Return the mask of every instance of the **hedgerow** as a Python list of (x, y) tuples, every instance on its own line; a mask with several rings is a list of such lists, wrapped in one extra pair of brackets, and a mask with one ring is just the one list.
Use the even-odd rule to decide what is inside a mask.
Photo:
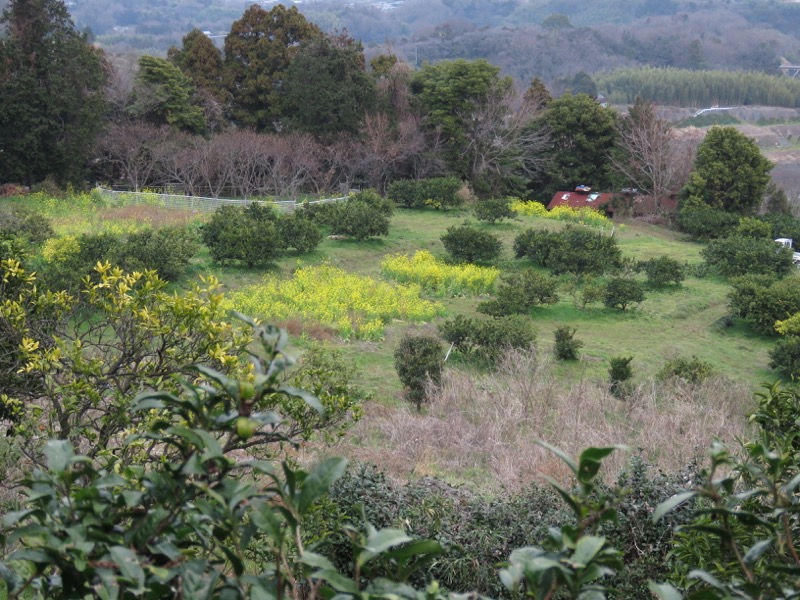
[(300, 319), (332, 326), (343, 339), (357, 339), (376, 340), (381, 339), (385, 323), (391, 319), (400, 319), (414, 321), (426, 321), (444, 313), (444, 308), (440, 303), (420, 298), (421, 288), (415, 284), (393, 284), (377, 281), (369, 277), (352, 274), (331, 266), (318, 266), (298, 269), (290, 280), (282, 280), (270, 274), (260, 284), (245, 287), (229, 295), (227, 300), (229, 307), (241, 312), (270, 320)]
[(456, 295), (468, 293), (478, 294), (489, 293), (501, 271), (495, 267), (485, 267), (472, 264), (451, 265), (440, 260), (427, 250), (419, 250), (412, 257), (402, 254), (388, 256), (380, 265), (384, 276), (402, 283), (414, 283), (419, 285), (428, 293), (440, 295)]

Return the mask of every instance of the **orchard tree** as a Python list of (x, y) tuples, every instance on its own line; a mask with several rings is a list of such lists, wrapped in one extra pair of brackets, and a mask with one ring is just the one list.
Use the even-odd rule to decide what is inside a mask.
[(292, 60), (298, 53), (303, 43), (315, 39), (321, 39), (323, 35), (319, 28), (306, 20), (296, 7), (288, 8), (278, 4), (268, 11), (255, 4), (246, 10), (242, 17), (232, 24), (230, 32), (226, 37), (224, 47), (225, 59), (224, 64), (226, 85), (232, 96), (232, 116), (237, 124), (256, 128), (260, 130), (270, 128), (279, 115), (280, 86), (285, 79), (287, 70)]
[(85, 177), (83, 168), (93, 141), (101, 127), (106, 104), (104, 94), (107, 72), (104, 56), (87, 42), (86, 36), (75, 30), (65, 5), (61, 0), (10, 0), (0, 19), (0, 29), (5, 28), (5, 36), (0, 39), (0, 181), (38, 182), (50, 175), (61, 181), (80, 181)]
[(578, 185), (585, 184), (597, 189), (613, 189), (613, 175), (608, 155), (614, 151), (618, 139), (616, 114), (612, 109), (604, 108), (593, 98), (585, 94), (572, 95), (568, 93), (550, 103), (543, 117), (543, 122), (550, 134), (553, 147), (552, 159), (547, 175), (552, 183), (547, 188), (551, 191), (558, 189), (571, 189)]
[(357, 133), (367, 111), (374, 107), (376, 100), (376, 90), (372, 80), (365, 71), (362, 45), (348, 37), (338, 36), (334, 38), (312, 39), (306, 43), (288, 67), (281, 91), (281, 115), (300, 130), (316, 134), (326, 134), (340, 132)]
[(738, 214), (751, 214), (757, 210), (765, 194), (770, 178), (769, 172), (774, 165), (763, 156), (755, 141), (731, 127), (713, 127), (698, 147), (694, 170), (685, 189), (686, 197), (699, 199), (711, 207)]

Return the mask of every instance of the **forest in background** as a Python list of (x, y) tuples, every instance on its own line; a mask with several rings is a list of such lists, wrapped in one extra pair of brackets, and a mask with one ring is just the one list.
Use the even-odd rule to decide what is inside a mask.
[[(533, 1), (407, 0), (389, 11), (372, 2), (347, 3), (333, 0), (298, 4), (304, 15), (327, 33), (346, 31), (364, 44), (368, 58), (389, 49), (411, 65), (457, 58), (484, 58), (521, 83), (538, 76), (558, 94), (582, 71), (591, 74), (641, 65), (695, 69), (754, 70), (777, 75), (781, 57), (800, 60), (800, 46), (795, 34), (800, 24), (800, 6), (794, 3), (756, 1), (735, 3), (719, 1), (697, 2), (642, 0), (631, 2), (608, 0), (590, 3), (561, 0)], [(74, 0), (69, 8), (78, 28), (87, 30), (105, 48), (116, 53), (144, 52), (162, 55), (192, 28), (212, 32), (220, 46), (233, 21), (252, 3), (243, 1), (215, 2), (207, 0), (108, 2), (104, 0)]]

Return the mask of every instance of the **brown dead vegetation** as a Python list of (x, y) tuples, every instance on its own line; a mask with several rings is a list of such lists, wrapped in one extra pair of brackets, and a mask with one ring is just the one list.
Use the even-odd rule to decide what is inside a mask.
[[(354, 458), (379, 464), (392, 475), (401, 478), (432, 474), (451, 475), (459, 480), (480, 473), (494, 484), (514, 489), (544, 475), (562, 479), (568, 474), (560, 460), (535, 442), (542, 439), (576, 457), (585, 447), (624, 444), (661, 469), (674, 473), (703, 456), (713, 439), (731, 442), (744, 436), (748, 426), (745, 416), (752, 401), (752, 390), (727, 380), (713, 379), (694, 387), (680, 381), (642, 383), (624, 399), (614, 398), (603, 381), (576, 380), (568, 389), (554, 379), (548, 362), (534, 353), (508, 353), (496, 373), (476, 375), (454, 370), (447, 371), (443, 385), (420, 415), (410, 407), (371, 406), (354, 433), (360, 438), (371, 438), (372, 443), (346, 450)], [(605, 462), (614, 474), (630, 460), (630, 453), (618, 452)]]

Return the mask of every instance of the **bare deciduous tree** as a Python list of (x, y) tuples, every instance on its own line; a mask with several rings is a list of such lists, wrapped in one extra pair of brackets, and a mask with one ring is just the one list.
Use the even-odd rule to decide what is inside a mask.
[(465, 141), (464, 155), (469, 159), (468, 174), (470, 181), (483, 181), (491, 187), (490, 192), (501, 192), (508, 178), (520, 178), (532, 179), (543, 170), (546, 160), (544, 151), (549, 145), (549, 137), (545, 129), (536, 125), (542, 109), (534, 103), (526, 101), (522, 93), (503, 87), (496, 87), (487, 93), (487, 98), (467, 114), (462, 116), (462, 121), (465, 125)]
[(141, 122), (129, 122), (131, 123), (110, 124), (102, 137), (98, 140), (96, 148), (96, 157), (111, 179), (125, 179), (135, 191), (155, 183), (154, 178), (158, 160), (159, 148), (172, 135), (167, 128), (160, 128), (154, 125)]
[(410, 113), (393, 126), (388, 116), (383, 113), (367, 114), (361, 132), (362, 140), (359, 146), (359, 167), (363, 172), (370, 186), (384, 193), (390, 178), (407, 165), (412, 157), (425, 151), (425, 138), (418, 120)]
[(609, 157), (617, 171), (624, 175), (640, 192), (653, 197), (655, 208), (660, 210), (663, 200), (677, 193), (686, 182), (691, 171), (695, 145), (689, 140), (678, 140), (674, 129), (667, 120), (661, 117), (652, 103), (637, 101), (631, 109), (628, 115), (620, 120), (619, 154), (611, 154)]

